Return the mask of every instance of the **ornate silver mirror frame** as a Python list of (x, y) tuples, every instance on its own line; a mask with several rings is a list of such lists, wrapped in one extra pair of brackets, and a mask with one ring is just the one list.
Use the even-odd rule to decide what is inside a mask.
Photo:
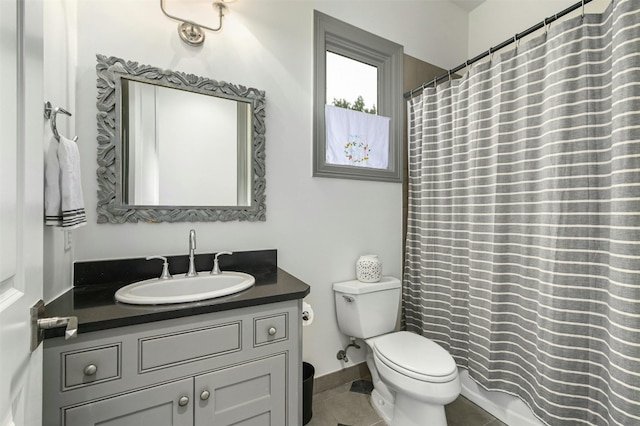
[[(261, 221), (266, 220), (265, 185), (265, 96), (264, 91), (174, 71), (166, 70), (113, 57), (97, 55), (97, 86), (98, 92), (97, 103), (98, 151), (97, 155), (98, 199), (98, 223), (159, 222), (230, 221), (234, 220)], [(250, 179), (250, 202), (248, 206), (139, 206), (123, 203), (123, 178), (127, 172), (123, 170), (122, 126), (121, 125), (123, 112), (121, 78), (130, 79), (150, 84), (189, 91), (250, 104), (252, 113), (250, 118), (252, 131), (250, 153), (252, 173)], [(207, 182), (202, 182), (203, 187), (206, 191)]]

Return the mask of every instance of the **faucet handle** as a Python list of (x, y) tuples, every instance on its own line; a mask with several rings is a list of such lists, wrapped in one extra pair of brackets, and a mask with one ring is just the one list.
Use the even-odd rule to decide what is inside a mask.
[(222, 273), (219, 267), (219, 263), (218, 258), (221, 255), (231, 255), (234, 253), (232, 252), (227, 251), (223, 251), (218, 253), (214, 256), (214, 264), (213, 269), (210, 273), (214, 275), (220, 274)]
[(162, 256), (150, 256), (146, 257), (146, 260), (156, 259), (160, 259), (164, 261), (163, 266), (163, 270), (161, 275), (158, 279), (171, 279), (172, 277), (168, 270), (169, 264), (167, 258)]

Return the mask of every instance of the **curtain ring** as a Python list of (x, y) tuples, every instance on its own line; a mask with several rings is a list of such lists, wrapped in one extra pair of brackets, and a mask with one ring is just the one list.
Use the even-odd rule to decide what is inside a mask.
[(493, 61), (493, 52), (491, 46), (488, 51), (489, 53), (490, 61)]
[(451, 82), (452, 78), (451, 77), (451, 70), (449, 70), (448, 73), (449, 82)]
[(585, 13), (585, 0), (582, 0), (582, 15), (581, 17), (584, 21)]

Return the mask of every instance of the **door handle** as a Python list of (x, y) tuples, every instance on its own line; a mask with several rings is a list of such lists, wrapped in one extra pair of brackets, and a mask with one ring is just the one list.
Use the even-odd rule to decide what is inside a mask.
[(44, 330), (53, 328), (64, 327), (66, 326), (65, 333), (65, 340), (77, 337), (78, 322), (77, 317), (73, 316), (65, 317), (57, 317), (43, 318), (45, 313), (45, 306), (43, 301), (41, 299), (30, 309), (31, 313), (31, 351), (33, 352), (44, 338)]

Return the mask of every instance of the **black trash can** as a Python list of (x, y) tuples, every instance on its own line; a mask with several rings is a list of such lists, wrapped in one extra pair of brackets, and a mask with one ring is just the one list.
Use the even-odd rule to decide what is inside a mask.
[(312, 416), (313, 382), (314, 378), (315, 368), (310, 364), (306, 362), (303, 362), (302, 376), (303, 378), (303, 425), (305, 425), (311, 420)]

